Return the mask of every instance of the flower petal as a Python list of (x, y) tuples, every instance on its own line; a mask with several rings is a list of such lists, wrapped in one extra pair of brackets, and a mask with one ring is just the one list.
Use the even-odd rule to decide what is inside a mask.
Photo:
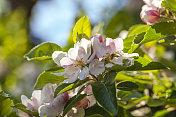
[(68, 57), (71, 59), (76, 60), (78, 56), (78, 49), (80, 48), (76, 47), (74, 48), (70, 48), (68, 51)]
[(62, 51), (55, 51), (52, 55), (52, 57), (55, 63), (59, 66), (61, 66), (60, 61), (62, 58), (67, 56), (67, 53)]
[(63, 67), (66, 67), (71, 65), (74, 64), (74, 60), (71, 59), (67, 57), (63, 57), (60, 61), (60, 65)]
[(54, 88), (52, 84), (50, 83), (48, 84), (47, 84), (43, 87), (42, 91), (41, 96), (42, 103), (50, 103), (54, 100), (53, 96), (54, 92)]
[(89, 68), (88, 67), (84, 67), (83, 70), (82, 69), (79, 75), (79, 79), (81, 80), (84, 80), (89, 74)]
[(120, 51), (124, 50), (123, 49), (123, 39), (119, 38), (117, 38), (113, 40), (115, 44), (115, 52)]
[(102, 43), (100, 43), (99, 39), (95, 37), (94, 37), (90, 40), (92, 40), (92, 45), (97, 57), (100, 58), (102, 58), (105, 54), (106, 56), (106, 52), (105, 48), (104, 48)]
[(98, 59), (94, 59), (89, 65), (89, 69), (91, 74), (95, 75), (99, 75), (99, 74), (104, 72), (105, 69), (104, 62), (99, 61)]
[(39, 114), (40, 117), (45, 117), (43, 116), (51, 117), (55, 117), (59, 115), (60, 113), (55, 109), (54, 109), (49, 105), (44, 105), (40, 106), (38, 110)]

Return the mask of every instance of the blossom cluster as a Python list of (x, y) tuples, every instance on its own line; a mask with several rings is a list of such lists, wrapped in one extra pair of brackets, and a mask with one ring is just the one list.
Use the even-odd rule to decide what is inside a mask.
[[(65, 104), (67, 103), (69, 99), (76, 95), (77, 95), (79, 89), (83, 87), (81, 86), (79, 87), (74, 90), (72, 90), (68, 92), (63, 93), (59, 95), (55, 98), (53, 98), (56, 84), (51, 84), (49, 83), (44, 86), (42, 90), (34, 90), (32, 94), (32, 96), (29, 100), (25, 95), (22, 95), (21, 98), (22, 104), (26, 106), (28, 110), (34, 111), (38, 111), (40, 117), (45, 117), (43, 116), (52, 117), (61, 116), (63, 112)], [(84, 116), (85, 113), (84, 110), (85, 109), (92, 106), (96, 103), (95, 99), (92, 94), (92, 90), (90, 85), (85, 88), (85, 90), (81, 93), (83, 94), (87, 93), (85, 94), (91, 95), (86, 97), (79, 102), (68, 112), (66, 116)], [(21, 111), (20, 110), (18, 115), (21, 117), (30, 117), (30, 115)]]
[(142, 10), (140, 14), (141, 19), (146, 23), (149, 25), (151, 25), (159, 21), (160, 15), (161, 13), (164, 9), (164, 7), (161, 7), (161, 4), (163, 0), (143, 0), (145, 4), (142, 8)]
[[(134, 56), (138, 56), (137, 52), (132, 54), (125, 53), (121, 50), (123, 50), (123, 39), (119, 38), (114, 39), (108, 38), (107, 38), (103, 40), (102, 35), (98, 34), (95, 35), (88, 40), (84, 38), (79, 41), (75, 44), (74, 43), (74, 48), (70, 48), (67, 54), (67, 52), (59, 51), (55, 51), (52, 55), (52, 57), (55, 63), (59, 66), (65, 68), (65, 72), (55, 74), (59, 76), (65, 76), (63, 77), (68, 78), (63, 82), (66, 83), (71, 83), (75, 82), (78, 78), (81, 80), (83, 80), (89, 76), (89, 75), (93, 76), (97, 76), (105, 71), (106, 68), (112, 67), (116, 64), (121, 66), (126, 65), (130, 66), (134, 64)], [(127, 60), (126, 64), (123, 60)]]
[[(62, 76), (67, 79), (62, 82), (65, 83), (74, 83), (77, 79), (82, 80), (86, 78), (92, 79), (96, 77), (106, 71), (106, 67), (108, 69), (115, 65), (126, 66), (130, 66), (134, 64), (134, 56), (140, 56), (136, 53), (130, 54), (122, 52), (123, 48), (123, 39), (121, 38), (112, 39), (110, 38), (103, 39), (102, 35), (97, 34), (88, 40), (84, 38), (74, 44), (74, 47), (69, 49), (68, 52), (59, 51), (55, 51), (52, 55), (54, 62), (60, 67), (65, 68), (65, 71), (60, 73), (54, 73), (55, 75)], [(88, 86), (80, 94), (87, 94), (87, 96), (75, 105), (72, 110), (67, 113), (67, 116), (80, 116), (74, 114), (80, 114), (81, 117), (85, 114), (84, 109), (88, 108), (94, 105), (96, 101), (93, 95), (91, 85), (87, 83), (95, 82), (91, 80), (83, 84), (75, 89), (61, 94), (54, 98), (54, 92), (56, 88), (56, 85), (50, 84), (46, 84), (42, 90), (37, 90), (33, 91), (32, 96), (30, 99), (23, 95), (21, 96), (22, 104), (26, 106), (28, 110), (37, 111), (41, 117), (45, 116), (49, 117), (62, 116), (65, 104), (67, 103), (69, 99), (76, 95), (83, 86), (86, 85)], [(20, 115), (23, 116), (25, 115)]]

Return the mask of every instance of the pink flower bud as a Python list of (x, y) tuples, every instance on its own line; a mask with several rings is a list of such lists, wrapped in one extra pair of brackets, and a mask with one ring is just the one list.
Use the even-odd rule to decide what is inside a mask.
[(142, 8), (142, 10), (140, 14), (141, 19), (146, 23), (149, 25), (151, 25), (157, 22), (159, 18), (159, 10), (157, 8), (146, 5), (145, 4)]

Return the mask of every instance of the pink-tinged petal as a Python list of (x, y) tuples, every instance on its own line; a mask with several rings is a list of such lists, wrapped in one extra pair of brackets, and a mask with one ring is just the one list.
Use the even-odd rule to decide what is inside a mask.
[(153, 0), (143, 0), (145, 4), (149, 6), (153, 6), (152, 3)]
[(75, 107), (80, 108), (82, 108), (87, 109), (89, 106), (89, 99), (88, 101), (87, 97), (84, 98), (79, 102), (75, 105)]
[(101, 34), (96, 34), (95, 37), (97, 37), (99, 39), (100, 43), (103, 43), (103, 38)]
[(64, 92), (66, 93), (63, 93), (56, 97), (51, 105), (51, 107), (58, 111), (59, 114), (61, 114), (67, 101), (69, 100), (69, 97), (68, 92)]
[(106, 38), (104, 42), (103, 43), (103, 47), (106, 52), (107, 53), (112, 54), (112, 53), (116, 51), (114, 51), (115, 49), (115, 44), (111, 38)]
[(80, 45), (80, 46), (84, 48), (85, 52), (85, 54), (83, 58), (84, 63), (86, 60), (87, 62), (87, 60), (91, 54), (91, 41), (84, 38), (82, 40), (81, 38)]
[(88, 99), (90, 103), (89, 102), (89, 107), (90, 107), (96, 104), (96, 100), (93, 95), (89, 95), (91, 96), (87, 96), (87, 100)]
[(86, 77), (87, 79), (87, 77), (89, 74), (89, 68), (88, 67), (84, 67), (81, 71), (79, 75), (79, 79), (82, 80), (84, 80)]
[(95, 37), (92, 38), (92, 43), (93, 49), (95, 52), (97, 57), (100, 58), (101, 58), (106, 55), (106, 51), (103, 47), (102, 43), (100, 43), (99, 39)]
[(104, 62), (102, 62), (96, 59), (94, 59), (89, 65), (89, 67), (90, 73), (94, 75), (98, 75), (104, 72), (105, 69)]
[(159, 9), (155, 8), (157, 7), (153, 7), (146, 5), (145, 4), (142, 8), (142, 10), (140, 14), (140, 16), (143, 21), (149, 25), (151, 25), (157, 22), (159, 18)]
[(42, 103), (50, 103), (54, 100), (53, 96), (54, 92), (54, 88), (52, 84), (50, 83), (48, 84), (47, 84), (43, 87), (42, 91), (41, 96)]
[(86, 57), (86, 52), (84, 48), (83, 47), (79, 47), (78, 49), (78, 53), (77, 60), (80, 61), (85, 61), (88, 60), (84, 58)]
[(34, 90), (32, 94), (32, 97), (35, 97), (40, 103), (41, 99), (41, 90)]
[(79, 47), (74, 47), (76, 48), (70, 48), (68, 51), (68, 57), (71, 59), (76, 60), (78, 56), (78, 51)]
[(71, 65), (74, 64), (74, 60), (71, 59), (67, 57), (63, 57), (60, 61), (60, 65), (63, 67), (66, 67)]
[(65, 71), (64, 77), (69, 79), (64, 80), (63, 83), (72, 83), (76, 81), (80, 72), (81, 68), (81, 66), (76, 66), (72, 65), (72, 66), (66, 68)]
[(52, 57), (55, 63), (59, 66), (61, 66), (60, 60), (64, 57), (68, 56), (67, 55), (67, 53), (65, 52), (59, 51), (55, 51), (52, 55)]
[(90, 63), (95, 57), (96, 53), (95, 50), (87, 62), (88, 63)]
[(119, 38), (117, 38), (113, 40), (115, 44), (115, 52), (120, 51), (122, 51), (124, 47), (123, 44), (123, 39)]

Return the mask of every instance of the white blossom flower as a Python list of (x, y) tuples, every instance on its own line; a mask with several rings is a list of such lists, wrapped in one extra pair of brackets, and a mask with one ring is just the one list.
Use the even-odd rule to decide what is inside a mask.
[(67, 53), (60, 51), (55, 51), (52, 55), (52, 57), (54, 61), (56, 64), (65, 68), (66, 68), (64, 73), (56, 74), (57, 75), (64, 75), (65, 78), (69, 78), (65, 80), (64, 83), (71, 83), (77, 80), (78, 77), (80, 80), (84, 80), (89, 74), (89, 70), (87, 66), (85, 65), (93, 60), (94, 57), (90, 57), (91, 53), (91, 41), (83, 38), (80, 42), (77, 42), (74, 46), (74, 48), (70, 48), (68, 52), (69, 53)]

